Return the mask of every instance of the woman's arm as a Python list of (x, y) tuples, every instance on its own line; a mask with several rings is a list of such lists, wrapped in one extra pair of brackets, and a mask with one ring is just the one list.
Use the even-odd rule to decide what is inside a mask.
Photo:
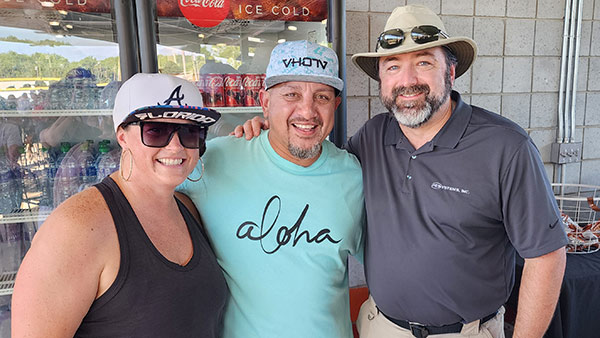
[[(114, 260), (114, 249), (119, 257), (118, 240), (108, 210), (102, 199), (98, 199), (99, 192), (95, 189), (89, 189), (64, 202), (52, 213), (34, 237), (32, 244), (22, 263), (17, 275), (12, 301), (12, 337), (73, 337), (93, 301), (112, 284), (105, 270)], [(114, 267), (109, 271), (114, 272)]]

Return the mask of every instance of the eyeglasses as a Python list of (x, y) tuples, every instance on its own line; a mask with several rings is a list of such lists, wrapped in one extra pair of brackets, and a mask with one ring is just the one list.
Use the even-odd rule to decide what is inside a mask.
[(146, 146), (155, 148), (159, 148), (167, 146), (170, 143), (175, 132), (177, 132), (181, 145), (186, 148), (195, 149), (201, 149), (202, 154), (205, 147), (205, 141), (207, 134), (207, 128), (194, 124), (184, 124), (161, 122), (155, 122), (137, 121), (129, 124), (135, 124), (140, 126), (142, 143)]
[[(411, 29), (410, 34), (413, 41), (418, 44), (422, 44), (438, 40), (441, 38), (450, 38), (447, 34), (435, 26), (429, 25), (423, 25), (421, 26), (417, 26)], [(405, 32), (400, 29), (392, 29), (381, 33), (378, 38), (375, 50), (377, 52), (378, 48), (389, 49), (399, 46), (404, 42), (405, 36)]]

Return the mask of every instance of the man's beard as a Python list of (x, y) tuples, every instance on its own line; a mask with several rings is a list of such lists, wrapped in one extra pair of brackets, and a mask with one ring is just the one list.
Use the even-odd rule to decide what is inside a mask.
[[(293, 144), (291, 138), (292, 137), (288, 138), (288, 150), (292, 156), (298, 159), (304, 160), (313, 158), (320, 155), (321, 151), (322, 145), (320, 141), (320, 135), (317, 136), (317, 141), (314, 145), (307, 148), (303, 148)], [(322, 127), (322, 122), (320, 118), (314, 118), (313, 122), (317, 124), (317, 128)], [(303, 119), (295, 119), (290, 121), (290, 124), (297, 122), (303, 122)]]
[[(426, 84), (419, 84), (408, 87), (394, 87), (392, 90), (392, 97), (385, 97), (381, 92), (380, 86), (380, 99), (385, 107), (393, 114), (400, 124), (410, 128), (417, 128), (425, 124), (442, 105), (449, 98), (452, 88), (450, 70), (449, 66), (445, 74), (444, 85), (444, 91), (438, 96), (430, 95), (430, 87)], [(415, 101), (407, 102), (400, 106), (396, 103), (399, 95), (414, 95), (412, 94), (425, 93), (425, 100), (422, 102)]]
[(320, 155), (322, 146), (321, 143), (318, 143), (309, 148), (304, 148), (298, 147), (290, 143), (289, 142), (288, 149), (291, 155), (299, 159), (310, 159)]

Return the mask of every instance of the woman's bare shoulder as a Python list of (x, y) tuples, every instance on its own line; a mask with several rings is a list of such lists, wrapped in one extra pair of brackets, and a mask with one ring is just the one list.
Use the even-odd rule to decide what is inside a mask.
[(58, 206), (48, 217), (41, 227), (39, 233), (44, 238), (47, 232), (50, 238), (63, 235), (77, 238), (81, 240), (87, 239), (93, 241), (100, 240), (109, 233), (115, 232), (111, 214), (105, 201), (98, 189), (91, 187), (71, 197)]

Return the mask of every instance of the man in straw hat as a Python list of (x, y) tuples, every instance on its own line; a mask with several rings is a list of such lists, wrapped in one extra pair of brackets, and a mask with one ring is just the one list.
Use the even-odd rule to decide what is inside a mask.
[[(379, 114), (369, 121), (348, 141), (346, 148), (358, 157), (362, 166), (367, 219), (367, 232), (364, 257), (367, 283), (372, 296), (362, 306), (357, 323), (362, 338), (381, 337), (503, 337), (503, 307), (514, 285), (515, 253), (525, 258), (514, 337), (542, 337), (555, 309), (565, 265), (566, 237), (560, 222), (560, 215), (537, 149), (523, 129), (501, 116), (463, 102), (459, 93), (451, 90), (454, 80), (466, 72), (476, 57), (476, 43), (467, 37), (449, 37), (439, 17), (426, 7), (412, 5), (396, 8), (391, 14), (373, 52), (356, 54), (352, 59), (357, 66), (380, 84), (380, 99), (391, 114)], [(263, 122), (255, 119), (236, 129), (236, 135), (248, 138), (260, 132)]]
[(217, 138), (209, 142), (204, 156), (205, 170), (201, 180), (182, 184), (179, 189), (190, 196), (199, 210), (219, 263), (223, 269), (231, 294), (225, 310), (223, 338), (307, 338), (311, 337), (352, 338), (352, 327), (350, 319), (347, 259), (348, 255), (362, 254), (364, 211), (361, 168), (356, 158), (325, 139), (333, 129), (334, 112), (340, 101), (338, 94), (343, 88), (343, 82), (338, 76), (338, 58), (332, 49), (307, 41), (291, 41), (277, 45), (272, 51), (266, 74), (266, 88), (259, 93), (264, 115), (272, 129), (249, 142), (231, 137)]
[(503, 337), (503, 304), (507, 301), (514, 283), (515, 252), (525, 258), (514, 337), (542, 337), (554, 312), (565, 266), (565, 236), (559, 213), (538, 151), (526, 132), (514, 123), (498, 115), (463, 102), (460, 95), (451, 89), (455, 79), (466, 72), (476, 57), (476, 43), (467, 37), (449, 37), (439, 17), (426, 7), (412, 5), (396, 8), (391, 14), (373, 52), (355, 54), (352, 61), (369, 76), (379, 82), (381, 102), (392, 113), (378, 115), (369, 121), (348, 141), (347, 149), (358, 157), (362, 164), (368, 225), (365, 250), (366, 279), (372, 296), (363, 304), (357, 323), (362, 337)]

